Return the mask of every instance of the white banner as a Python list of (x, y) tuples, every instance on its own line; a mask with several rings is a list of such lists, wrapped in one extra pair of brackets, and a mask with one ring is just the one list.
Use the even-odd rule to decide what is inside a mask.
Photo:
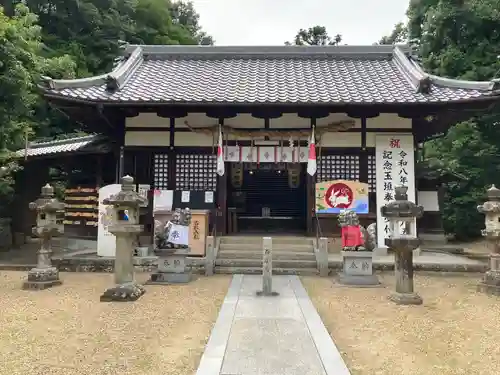
[(187, 226), (170, 223), (169, 224), (170, 228), (169, 235), (167, 241), (168, 242), (179, 245), (184, 245), (188, 246), (189, 244), (189, 227)]
[(224, 146), (224, 157), (226, 162), (248, 162), (257, 163), (255, 162), (264, 163), (307, 163), (308, 159), (308, 147), (306, 146), (290, 148), (289, 146), (253, 146), (255, 147), (247, 146)]
[[(412, 134), (376, 134), (376, 193), (377, 215), (377, 241), (378, 247), (385, 247), (384, 240), (392, 235), (388, 224), (388, 220), (382, 217), (380, 208), (394, 199), (394, 187), (403, 185), (408, 187), (408, 199), (415, 203), (415, 177), (414, 142)], [(416, 234), (416, 225), (412, 229)]]

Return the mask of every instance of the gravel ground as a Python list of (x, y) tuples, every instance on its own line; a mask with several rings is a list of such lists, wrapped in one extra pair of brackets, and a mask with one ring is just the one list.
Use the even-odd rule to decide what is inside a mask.
[(500, 298), (481, 294), (474, 291), (481, 275), (475, 274), (444, 276), (432, 276), (416, 275), (415, 280), (416, 291), (424, 298), (423, 306), (398, 306), (387, 300), (387, 296), (394, 286), (393, 277), (390, 273), (379, 276), (385, 288), (347, 288), (332, 284), (332, 279), (308, 277), (301, 278), (325, 325), (336, 343), (353, 375), (500, 375)]
[[(134, 303), (101, 303), (98, 296), (113, 283), (113, 276), (105, 274), (61, 273), (62, 286), (39, 292), (21, 290), (22, 279), (26, 276), (26, 272), (0, 272), (0, 375), (43, 375), (47, 374), (82, 375), (90, 374), (95, 375), (117, 374), (124, 375), (190, 375), (194, 374), (228, 288), (230, 277), (218, 276), (208, 278), (200, 277), (188, 285), (174, 286), (146, 286), (148, 292)], [(148, 274), (139, 274), (137, 278), (141, 283), (147, 279)]]

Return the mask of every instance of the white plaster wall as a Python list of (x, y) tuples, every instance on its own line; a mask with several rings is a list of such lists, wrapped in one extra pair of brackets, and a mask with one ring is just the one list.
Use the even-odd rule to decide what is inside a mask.
[(377, 117), (367, 119), (367, 128), (381, 128), (392, 129), (399, 128), (412, 129), (412, 120), (410, 119), (399, 117), (397, 114), (385, 113)]
[[(386, 128), (388, 129), (401, 128), (411, 129), (411, 119), (401, 118), (395, 114), (390, 114), (382, 113), (380, 116), (367, 119), (367, 128)], [(170, 119), (157, 116), (155, 113), (142, 113), (137, 116), (126, 119), (126, 127), (170, 127)], [(185, 121), (192, 127), (204, 127), (218, 125), (217, 119), (211, 118), (202, 113), (191, 113), (187, 116), (182, 118), (175, 119), (175, 126), (179, 128), (186, 128)], [(311, 120), (298, 117), (294, 114), (285, 114), (278, 119), (270, 119), (270, 127), (278, 129), (281, 128), (308, 128)], [(233, 118), (225, 119), (225, 125), (237, 128), (264, 128), (264, 120), (252, 117), (250, 114), (241, 114)], [(316, 119), (317, 127), (325, 126), (334, 122), (346, 120), (353, 120), (355, 123), (354, 128), (361, 128), (361, 120), (352, 118), (343, 113), (332, 113), (328, 117)]]
[(214, 146), (214, 140), (216, 145), (218, 141), (217, 137), (215, 137), (215, 141), (212, 136), (207, 135), (198, 133), (190, 132), (176, 132), (174, 142), (175, 146)]
[(418, 205), (423, 206), (424, 210), (424, 211), (435, 212), (439, 211), (438, 191), (418, 191), (417, 194), (417, 199)]
[(129, 131), (125, 133), (125, 146), (154, 146), (158, 147), (170, 145), (170, 137), (168, 131)]

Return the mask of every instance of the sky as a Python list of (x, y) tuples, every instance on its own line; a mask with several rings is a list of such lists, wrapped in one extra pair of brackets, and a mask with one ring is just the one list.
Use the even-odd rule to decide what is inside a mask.
[(356, 45), (371, 45), (385, 35), (390, 34), (395, 24), (406, 19), (405, 14), (409, 1), (405, 0), (257, 0), (192, 0), (196, 10), (200, 15), (200, 23), (204, 30), (210, 35), (214, 37), (216, 45), (283, 45), (285, 41), (292, 41), (297, 32), (301, 28), (308, 28), (316, 25), (325, 26), (330, 36), (341, 34), (343, 38), (343, 44)]

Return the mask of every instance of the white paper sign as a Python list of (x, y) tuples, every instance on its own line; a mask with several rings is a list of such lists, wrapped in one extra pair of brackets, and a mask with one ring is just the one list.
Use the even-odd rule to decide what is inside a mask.
[(170, 223), (170, 228), (169, 235), (167, 241), (168, 242), (179, 245), (188, 245), (189, 243), (189, 227), (187, 226)]
[(99, 256), (115, 257), (116, 249), (116, 237), (107, 230), (107, 227), (114, 221), (114, 216), (112, 206), (104, 205), (103, 200), (112, 196), (113, 195), (118, 193), (121, 189), (121, 184), (110, 184), (99, 189), (98, 203), (99, 201), (98, 210), (99, 214), (98, 219), (97, 254)]
[[(384, 240), (392, 235), (388, 224), (388, 220), (382, 217), (380, 208), (394, 199), (394, 187), (403, 185), (408, 187), (407, 195), (409, 200), (416, 203), (415, 198), (414, 144), (413, 135), (409, 134), (376, 134), (376, 192), (377, 214), (377, 241), (378, 247), (385, 247)], [(416, 233), (416, 224), (412, 230)]]
[(166, 211), (172, 211), (173, 197), (173, 190), (156, 190), (154, 191), (153, 200), (153, 212)]
[[(150, 189), (150, 185), (148, 184), (139, 184), (138, 187), (138, 194), (145, 199), (148, 200), (148, 193)], [(142, 205), (140, 206), (142, 207), (147, 207), (147, 203), (146, 203)]]
[(206, 191), (205, 194), (205, 203), (213, 203), (214, 201), (214, 192), (212, 191)]
[(190, 191), (182, 191), (181, 196), (181, 202), (184, 203), (189, 203), (190, 201)]

